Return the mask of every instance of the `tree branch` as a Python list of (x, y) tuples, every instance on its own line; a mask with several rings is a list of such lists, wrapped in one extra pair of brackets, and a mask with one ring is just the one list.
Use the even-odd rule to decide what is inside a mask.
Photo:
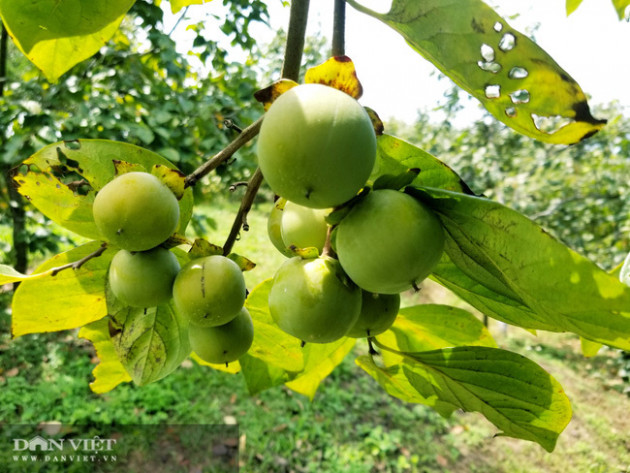
[(199, 180), (230, 158), (237, 151), (243, 146), (257, 135), (260, 129), (262, 123), (263, 117), (260, 117), (258, 120), (246, 128), (225, 148), (203, 164), (185, 178), (185, 183), (186, 187), (194, 186)]
[(56, 276), (60, 272), (67, 269), (71, 269), (76, 270), (80, 268), (88, 261), (95, 258), (100, 256), (104, 253), (107, 248), (107, 244), (105, 241), (97, 250), (87, 255), (81, 259), (75, 262), (70, 263), (57, 267), (51, 269), (51, 276)]
[(346, 6), (346, 0), (335, 0), (333, 29), (332, 46), (332, 56), (341, 56), (345, 55), (345, 28)]
[[(304, 47), (309, 5), (309, 0), (294, 0), (291, 5), (290, 15), (286, 46), (282, 72), (282, 77), (296, 81), (299, 80), (301, 62)], [(258, 167), (247, 184), (247, 190), (244, 196), (228, 237), (223, 247), (223, 254), (228, 256), (242, 228), (247, 230), (247, 215), (253, 203), (255, 197), (263, 181), (263, 174)], [(260, 128), (261, 117), (257, 122), (256, 135)], [(238, 136), (243, 136), (251, 126)]]

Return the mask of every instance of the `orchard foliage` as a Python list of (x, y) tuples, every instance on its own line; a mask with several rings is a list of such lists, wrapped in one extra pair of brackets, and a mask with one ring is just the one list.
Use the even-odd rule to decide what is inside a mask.
[[(572, 416), (570, 402), (555, 378), (530, 360), (497, 347), (485, 326), (468, 311), (443, 305), (422, 305), (398, 309), (398, 293), (428, 275), (486, 315), (524, 329), (574, 332), (590, 343), (630, 350), (630, 287), (559, 241), (523, 214), (476, 192), (474, 171), (462, 176), (431, 153), (384, 132), (376, 112), (358, 106), (362, 88), (350, 59), (339, 50), (339, 30), (335, 31), (336, 57), (306, 71), (303, 86), (287, 65), (299, 66), (304, 36), (298, 25), (307, 13), (308, 1), (294, 0), (283, 73), (270, 87), (261, 87), (246, 66), (228, 63), (217, 42), (207, 39), (202, 25), (193, 25), (197, 57), (226, 72), (218, 78), (201, 77), (190, 68), (173, 67), (172, 61), (183, 61), (169, 36), (158, 30), (162, 11), (149, 1), (92, 1), (79, 22), (72, 2), (39, 0), (22, 9), (16, 2), (0, 0), (0, 14), (16, 45), (51, 82), (35, 77), (22, 83), (7, 82), (1, 120), (10, 126), (2, 136), (2, 161), (11, 167), (12, 184), (45, 216), (89, 242), (51, 258), (28, 275), (0, 265), (0, 283), (21, 282), (12, 301), (12, 335), (80, 328), (79, 336), (92, 341), (100, 359), (91, 388), (101, 394), (130, 379), (141, 386), (167, 376), (188, 356), (212, 368), (242, 373), (251, 394), (282, 384), (312, 399), (320, 382), (348, 355), (364, 330), (371, 352), (355, 361), (390, 394), (403, 400), (430, 405), (445, 417), (457, 409), (480, 412), (505, 435), (534, 441), (550, 452)], [(394, 0), (389, 13), (375, 14), (354, 0), (349, 4), (398, 31), (411, 46), (482, 103), (493, 116), (520, 133), (548, 143), (572, 145), (596, 134), (606, 123), (594, 117), (578, 84), (544, 51), (479, 0), (435, 1)], [(186, 231), (194, 212), (193, 190), (209, 185), (206, 174), (226, 168), (229, 159), (261, 130), (261, 161), (287, 146), (295, 146), (278, 161), (261, 165), (272, 189), (285, 198), (283, 184), (306, 199), (297, 203), (311, 207), (328, 207), (323, 225), (327, 230), (323, 248), (297, 248), (281, 212), (291, 205), (280, 199), (268, 226), (274, 244), (289, 258), (274, 277), (245, 293), (241, 271), (255, 269), (250, 259), (231, 251), (264, 175), (259, 170), (242, 173), (251, 179), (231, 233), (223, 247), (191, 235)], [(155, 307), (142, 307), (123, 283), (141, 272), (122, 238), (126, 222), (104, 230), (97, 201), (116, 180), (142, 172), (167, 190), (173, 216), (166, 232), (148, 246), (168, 252), (174, 276), (174, 299), (162, 296), (172, 283), (159, 280)], [(299, 89), (325, 87), (354, 107), (349, 134), (330, 137), (332, 128), (309, 123), (309, 112), (322, 115), (313, 123), (330, 122), (328, 107), (318, 104), (265, 120)], [(253, 47), (248, 22), (266, 18), (265, 2), (232, 0), (222, 29), (238, 46)], [(358, 149), (348, 139), (358, 139), (372, 164), (342, 197), (315, 203), (309, 199), (314, 184), (339, 194), (354, 165), (339, 161)], [(262, 115), (231, 142), (206, 125), (228, 117), (243, 125)], [(149, 50), (129, 42), (124, 33), (134, 26), (124, 18), (135, 18), (146, 28)], [(208, 281), (227, 267), (211, 297), (226, 318), (212, 321)], [(395, 294), (378, 305), (361, 288), (377, 279), (374, 290)], [(385, 194), (407, 202), (403, 206), (384, 204), (390, 215), (369, 205)], [(296, 140), (288, 125), (315, 129), (311, 140)], [(380, 256), (393, 267), (380, 273), (367, 263)], [(35, 97), (47, 105), (37, 113), (28, 112), (28, 99)], [(170, 0), (174, 12), (204, 0)], [(368, 309), (382, 312), (394, 325), (375, 323)], [(166, 102), (159, 114), (145, 113), (149, 102)], [(401, 273), (393, 289), (378, 280)], [(330, 155), (347, 148), (335, 162), (325, 164)], [(238, 90), (231, 90), (230, 77), (240, 76)], [(614, 2), (620, 17), (628, 2)], [(303, 160), (281, 168), (294, 154)], [(581, 2), (567, 1), (568, 12)], [(404, 226), (388, 236), (393, 224)], [(135, 224), (150, 216), (137, 215)], [(262, 106), (251, 107), (255, 96)], [(214, 154), (211, 159), (190, 158)]]

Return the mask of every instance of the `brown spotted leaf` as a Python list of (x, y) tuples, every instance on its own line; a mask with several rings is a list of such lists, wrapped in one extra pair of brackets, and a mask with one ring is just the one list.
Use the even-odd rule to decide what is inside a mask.
[(541, 48), (529, 38), (510, 27), (506, 21), (481, 0), (394, 0), (389, 13), (376, 13), (354, 0), (347, 0), (355, 8), (380, 20), (401, 34), (412, 47), (447, 75), (459, 86), (474, 96), (498, 119), (518, 132), (545, 142), (560, 144), (573, 144), (600, 130), (606, 122), (592, 117), (584, 92), (572, 77), (565, 71)]
[(224, 250), (220, 247), (211, 243), (204, 239), (198, 238), (194, 242), (189, 252), (190, 259), (193, 259), (216, 255), (222, 255)]
[(273, 102), (281, 95), (292, 88), (298, 85), (296, 82), (288, 79), (280, 79), (279, 81), (275, 82), (269, 86), (259, 90), (254, 93), (254, 97), (259, 103), (263, 104), (265, 111), (267, 111)]
[(160, 179), (174, 194), (180, 201), (185, 192), (185, 175), (178, 170), (170, 168), (160, 164), (157, 164), (152, 167), (151, 173)]
[(305, 83), (316, 83), (321, 84), (335, 88), (344, 92), (356, 99), (360, 98), (363, 92), (362, 86), (357, 76), (353, 62), (348, 56), (336, 56), (329, 59), (324, 63), (309, 69), (305, 75)]

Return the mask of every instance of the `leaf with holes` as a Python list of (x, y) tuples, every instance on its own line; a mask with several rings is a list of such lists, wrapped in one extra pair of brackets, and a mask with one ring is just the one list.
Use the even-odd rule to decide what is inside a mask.
[[(436, 189), (406, 190), (422, 200), (434, 210), (443, 224), (446, 234), (445, 253), (453, 264), (444, 273), (441, 264), (434, 271), (434, 278), (480, 310), (486, 309), (484, 302), (490, 301), (491, 308), (505, 320), (525, 328), (573, 332), (590, 340), (626, 350), (630, 349), (630, 287), (624, 285), (614, 276), (602, 270), (598, 266), (557, 241), (536, 224), (521, 214), (498, 203), (482, 198)], [(463, 281), (465, 286), (462, 291), (457, 284)]]
[(71, 0), (42, 0), (26, 2), (17, 2), (13, 0), (0, 0), (0, 15), (6, 27), (18, 48), (44, 73), (49, 81), (56, 82), (59, 77), (73, 66), (98, 52), (115, 33), (125, 15), (136, 0), (93, 0), (89, 1)]
[(110, 336), (109, 329), (109, 318), (105, 318), (89, 324), (81, 328), (78, 334), (78, 338), (83, 338), (90, 341), (93, 345), (99, 360), (97, 365), (92, 372), (95, 381), (90, 383), (90, 387), (93, 392), (100, 394), (110, 391), (123, 382), (130, 382), (131, 378), (120, 361), (117, 354)]
[[(405, 353), (398, 367), (413, 388), (431, 405), (442, 403), (446, 406), (480, 413), (501, 430), (500, 435), (538, 442), (546, 451), (553, 451), (559, 435), (569, 423), (572, 414), (570, 402), (559, 383), (548, 373), (532, 361), (520, 355), (500, 349), (484, 347), (457, 347), (424, 352)], [(364, 357), (360, 362), (369, 368), (368, 372), (380, 383), (388, 380), (381, 375), (385, 369), (372, 367)]]
[[(105, 295), (105, 284), (108, 266), (116, 251), (108, 249), (101, 255), (88, 261), (78, 269), (65, 269), (54, 276), (50, 275), (40, 278), (24, 280), (15, 292), (12, 304), (12, 331), (14, 338), (29, 333), (57, 331), (80, 327), (102, 318), (107, 314)], [(101, 246), (99, 242), (91, 242), (51, 258), (36, 269), (34, 273), (42, 273), (79, 260), (98, 251)]]
[(411, 144), (393, 136), (384, 134), (377, 137), (377, 158), (370, 179), (376, 187), (383, 176), (398, 176), (407, 174), (407, 177), (414, 177), (409, 181), (405, 181), (404, 185), (425, 186), (473, 194), (467, 184), (449, 166), (425, 151)]
[(170, 303), (156, 307), (148, 308), (138, 308), (126, 307), (113, 314), (111, 324), (112, 340), (117, 353), (123, 365), (135, 383), (139, 385), (145, 385), (160, 379), (174, 371), (191, 352), (188, 336), (188, 325), (176, 312)]
[[(150, 173), (156, 164), (175, 170), (173, 165), (161, 156), (148, 150), (126, 143), (104, 140), (76, 140), (78, 141), (54, 143), (43, 148), (26, 160), (13, 171), (13, 178), (18, 187), (18, 191), (24, 196), (39, 210), (53, 221), (78, 234), (89, 238), (100, 239), (100, 234), (93, 220), (92, 207), (96, 192), (115, 177), (116, 170), (121, 160), (135, 165), (134, 170), (142, 169)], [(192, 214), (193, 198), (191, 189), (187, 189), (179, 202), (180, 210), (180, 218), (178, 232), (183, 233)]]
[(542, 49), (527, 37), (513, 29), (495, 12), (481, 0), (430, 0), (419, 2), (412, 0), (394, 0), (389, 13), (376, 13), (354, 0), (347, 0), (355, 8), (382, 21), (400, 33), (410, 45), (462, 88), (477, 98), (497, 118), (518, 132), (546, 142), (561, 144), (575, 143), (601, 129), (606, 122), (592, 116), (584, 93), (576, 82)]

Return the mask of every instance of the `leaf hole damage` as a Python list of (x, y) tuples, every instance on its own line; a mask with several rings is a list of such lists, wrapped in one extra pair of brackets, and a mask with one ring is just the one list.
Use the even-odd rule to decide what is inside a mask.
[(528, 103), (530, 100), (530, 94), (527, 90), (523, 89), (520, 89), (510, 94), (511, 101), (515, 104), (521, 104)]
[(511, 33), (505, 33), (502, 37), (499, 43), (499, 49), (505, 52), (512, 50), (516, 45), (516, 37)]
[(494, 61), (495, 57), (495, 52), (493, 48), (489, 45), (485, 43), (481, 45), (480, 52), (482, 57), (486, 62), (490, 62)]
[(485, 71), (495, 74), (501, 71), (502, 67), (499, 63), (494, 62), (490, 62), (478, 61), (478, 64), (479, 68)]
[(515, 66), (509, 71), (508, 76), (511, 79), (517, 80), (526, 78), (528, 76), (528, 72), (525, 68), (517, 66)]
[(485, 94), (488, 99), (496, 99), (500, 97), (501, 96), (501, 92), (500, 85), (494, 84), (490, 84), (492, 85), (486, 85), (485, 89), (484, 90)]
[(517, 111), (515, 107), (507, 107), (505, 110), (506, 116), (508, 116), (510, 118), (515, 118), (517, 115)]
[(564, 127), (573, 121), (569, 118), (561, 116), (540, 116), (535, 114), (531, 114), (532, 119), (535, 126), (538, 130), (545, 133), (552, 134)]
[(494, 25), (493, 28), (496, 32), (501, 32), (503, 29), (503, 25), (502, 23), (497, 21)]

